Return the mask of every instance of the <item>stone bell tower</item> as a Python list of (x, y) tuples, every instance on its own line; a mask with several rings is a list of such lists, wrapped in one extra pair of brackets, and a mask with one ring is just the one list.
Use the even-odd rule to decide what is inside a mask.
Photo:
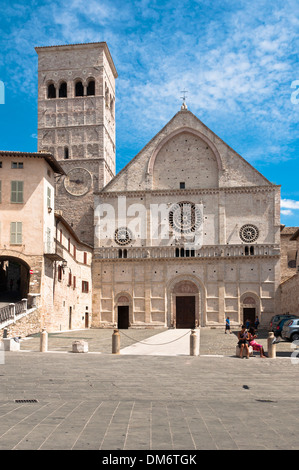
[(106, 42), (42, 47), (35, 48), (38, 55), (38, 150), (51, 152), (60, 163), (67, 175), (58, 178), (56, 188), (56, 209), (62, 210), (63, 216), (69, 223), (83, 242), (93, 245), (93, 192), (99, 190), (111, 180), (115, 173), (115, 81), (117, 73)]

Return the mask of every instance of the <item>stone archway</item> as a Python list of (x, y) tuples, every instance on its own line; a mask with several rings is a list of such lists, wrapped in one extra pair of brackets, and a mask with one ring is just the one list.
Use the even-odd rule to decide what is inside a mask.
[(27, 297), (29, 290), (30, 268), (26, 262), (19, 258), (10, 256), (0, 256), (0, 302), (15, 302)]
[(202, 299), (200, 293), (200, 288), (194, 280), (188, 279), (178, 279), (173, 281), (170, 287), (170, 324), (177, 328), (188, 328), (192, 329), (202, 324), (201, 318), (202, 314)]

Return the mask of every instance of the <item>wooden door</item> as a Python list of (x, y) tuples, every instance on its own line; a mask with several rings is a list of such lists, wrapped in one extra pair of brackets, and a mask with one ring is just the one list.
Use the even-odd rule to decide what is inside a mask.
[(195, 328), (195, 296), (176, 296), (176, 328), (188, 328), (192, 329)]

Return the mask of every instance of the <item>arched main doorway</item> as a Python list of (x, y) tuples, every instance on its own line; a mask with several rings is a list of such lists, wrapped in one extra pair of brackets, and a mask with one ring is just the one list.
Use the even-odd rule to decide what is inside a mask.
[(200, 307), (199, 309), (200, 299), (199, 290), (196, 284), (190, 280), (181, 280), (174, 284), (171, 294), (172, 294), (173, 325), (177, 328), (188, 328), (192, 329), (200, 324), (199, 313)]
[(30, 269), (28, 265), (22, 260), (18, 258), (10, 257), (0, 257), (0, 302), (16, 302), (22, 299), (22, 298), (26, 298), (29, 291), (29, 285)]

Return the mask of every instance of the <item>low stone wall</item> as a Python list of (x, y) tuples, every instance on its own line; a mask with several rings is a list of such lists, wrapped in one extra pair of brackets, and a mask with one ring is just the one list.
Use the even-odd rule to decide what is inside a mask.
[[(18, 336), (23, 338), (32, 334), (40, 332), (41, 328), (41, 309), (38, 308), (33, 310), (25, 316), (16, 321), (16, 322), (5, 327), (7, 330), (7, 337), (9, 338)], [(4, 329), (0, 329), (0, 338), (3, 338), (3, 333)]]

